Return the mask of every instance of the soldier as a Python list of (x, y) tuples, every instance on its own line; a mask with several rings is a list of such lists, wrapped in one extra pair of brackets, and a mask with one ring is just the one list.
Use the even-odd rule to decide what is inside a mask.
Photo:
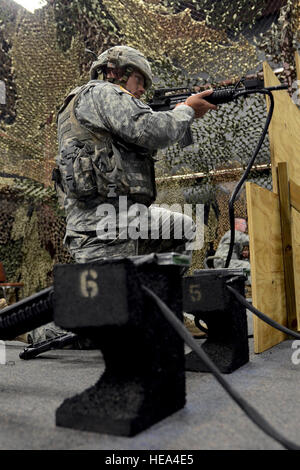
[[(200, 118), (209, 110), (217, 108), (203, 99), (213, 92), (211, 89), (190, 97), (172, 111), (156, 112), (139, 99), (152, 84), (152, 75), (149, 63), (139, 51), (127, 46), (115, 46), (102, 53), (91, 67), (91, 80), (87, 84), (73, 90), (68, 96), (58, 114), (58, 128), (59, 154), (57, 158), (56, 183), (63, 198), (67, 221), (66, 235), (64, 241), (77, 263), (88, 262), (107, 257), (141, 254), (152, 252), (182, 250), (188, 240), (192, 240), (195, 235), (195, 228), (187, 216), (153, 206), (156, 195), (154, 168), (154, 157), (157, 149), (166, 147), (181, 139), (194, 119)], [(127, 228), (136, 218), (136, 204), (142, 205), (141, 220), (145, 222), (144, 233), (138, 240), (128, 236)], [(174, 227), (178, 226), (178, 222), (188, 228), (178, 240), (174, 235)], [(151, 236), (150, 226), (153, 220), (160, 224), (154, 240)], [(166, 236), (167, 220), (171, 225), (170, 237)]]
[[(242, 268), (246, 269), (248, 276), (248, 283), (251, 282), (250, 275), (250, 264), (249, 259), (246, 259), (243, 255), (243, 247), (248, 246), (249, 248), (249, 237), (247, 233), (245, 233), (247, 229), (247, 221), (243, 218), (235, 218), (235, 241), (232, 255), (231, 260), (229, 264), (229, 268)], [(222, 269), (225, 265), (230, 245), (231, 231), (229, 230), (224, 234), (219, 243), (214, 259), (214, 268)]]
[[(59, 154), (56, 160), (57, 166), (53, 175), (59, 195), (65, 210), (67, 224), (64, 242), (77, 263), (90, 262), (109, 257), (129, 256), (154, 252), (185, 251), (187, 241), (192, 241), (195, 236), (193, 221), (188, 216), (151, 205), (156, 197), (154, 166), (154, 157), (157, 149), (166, 147), (181, 139), (194, 119), (200, 118), (209, 110), (217, 108), (203, 99), (213, 92), (208, 90), (190, 97), (170, 112), (155, 112), (139, 99), (152, 84), (152, 75), (149, 63), (141, 52), (126, 46), (115, 46), (101, 54), (91, 67), (91, 80), (86, 84), (71, 91), (58, 113), (58, 136)], [(144, 224), (144, 231), (138, 239), (128, 236), (128, 226), (136, 220), (136, 203), (142, 212), (140, 219)], [(34, 343), (56, 335), (56, 327), (52, 323), (30, 333)], [(151, 238), (151, 225), (153, 221), (158, 225), (154, 239)], [(175, 227), (184, 226), (181, 238), (175, 237)]]
[(244, 243), (243, 247), (242, 248), (241, 259), (248, 260), (249, 262), (250, 258), (249, 243)]

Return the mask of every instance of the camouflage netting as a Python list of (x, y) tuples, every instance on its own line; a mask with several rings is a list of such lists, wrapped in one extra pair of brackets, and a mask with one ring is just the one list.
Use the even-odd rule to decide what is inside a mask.
[[(1, 186), (0, 195), (1, 212), (0, 217), (0, 258), (5, 268), (7, 279), (11, 282), (23, 281), (25, 285), (22, 290), (21, 297), (30, 295), (53, 283), (52, 272), (54, 264), (71, 262), (70, 256), (62, 244), (62, 239), (65, 228), (64, 218), (57, 207), (56, 198), (52, 191), (46, 189), (42, 184), (27, 180), (16, 180), (7, 186)], [(10, 300), (14, 299), (13, 289), (10, 293)]]
[[(267, 59), (273, 68), (284, 68), (278, 77), (289, 84), (291, 92), (295, 74), (294, 53), (299, 47), (299, 0), (225, 0), (221, 2), (208, 0), (47, 0), (47, 5), (32, 14), (10, 0), (0, 0), (0, 83), (6, 87), (6, 102), (0, 99), (0, 258), (11, 281), (22, 281), (26, 284), (22, 295), (28, 295), (50, 284), (54, 263), (72, 261), (62, 245), (65, 223), (52, 190), (51, 174), (57, 149), (56, 138), (56, 114), (65, 96), (72, 88), (86, 82), (92, 57), (84, 48), (99, 53), (112, 45), (123, 44), (139, 48), (150, 60), (155, 76), (155, 86), (217, 86), (225, 80), (231, 84), (244, 75), (261, 72), (263, 60)], [(266, 116), (265, 99), (257, 95), (218, 108), (193, 124), (192, 129), (194, 144), (184, 149), (175, 145), (160, 153), (157, 165), (158, 189), (158, 202), (205, 204), (205, 247), (195, 254), (193, 266), (202, 267), (206, 249), (216, 247), (221, 236), (228, 228), (228, 199), (249, 160), (261, 133)], [(250, 180), (271, 190), (269, 143), (267, 138), (255, 163), (261, 167), (251, 172)], [(245, 194), (243, 190), (235, 204), (236, 215), (246, 216)], [(151, 98), (152, 88), (145, 99)]]

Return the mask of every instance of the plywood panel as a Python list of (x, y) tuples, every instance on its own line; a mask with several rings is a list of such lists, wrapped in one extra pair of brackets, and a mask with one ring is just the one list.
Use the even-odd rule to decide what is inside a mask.
[[(247, 203), (249, 222), (249, 229), (250, 243), (255, 242), (255, 245), (251, 251), (251, 271), (254, 264), (257, 271), (262, 279), (266, 273), (283, 272), (283, 263), (280, 220), (279, 199), (277, 195), (252, 183), (246, 183)], [(251, 197), (248, 199), (248, 192)]]
[(294, 269), (295, 287), (296, 304), (297, 322), (297, 328), (300, 332), (300, 213), (296, 209), (292, 208), (291, 210), (292, 224), (292, 229), (293, 251), (293, 259)]
[[(288, 166), (289, 176), (296, 184), (300, 185), (300, 111), (290, 97), (286, 90), (273, 92), (275, 103), (273, 116), (270, 125), (269, 130), (273, 185), (273, 192), (278, 193), (277, 186), (276, 167), (279, 162), (287, 162)], [(281, 84), (268, 64), (264, 62), (264, 78), (265, 86), (276, 86)]]
[[(291, 221), (292, 235), (291, 239), (293, 268), (295, 287), (296, 316), (298, 330), (300, 330), (300, 211), (300, 111), (290, 97), (287, 91), (274, 92), (275, 107), (269, 130), (273, 185), (273, 193), (252, 183), (246, 183), (247, 205), (249, 225), (252, 289), (252, 297), (254, 306), (281, 324), (287, 326), (287, 310), (282, 247), (282, 232), (278, 192), (277, 167), (280, 162), (287, 162), (291, 206)], [(254, 317), (254, 345), (256, 353), (262, 352), (284, 340), (286, 336)], [(264, 72), (265, 86), (276, 86), (281, 84), (267, 63), (264, 63)], [(296, 54), (296, 65), (298, 78), (300, 81), (300, 61), (299, 54)], [(269, 99), (266, 103), (269, 107)]]
[[(263, 279), (258, 279), (256, 284), (257, 298), (255, 301), (252, 290), (253, 303), (258, 309), (279, 323), (287, 326), (286, 315), (285, 289), (284, 286), (284, 273), (272, 273)], [(283, 333), (267, 324), (254, 315), (253, 320), (254, 348), (254, 353), (260, 353), (274, 346), (287, 339), (287, 336)]]
[(299, 212), (300, 212), (300, 186), (296, 185), (292, 179), (289, 179), (290, 198), (290, 202), (293, 207)]
[[(287, 321), (285, 291), (281, 235), (280, 213), (279, 208), (279, 196), (273, 193), (252, 183), (246, 183), (247, 205), (250, 245), (252, 292), (252, 300), (255, 307), (281, 324), (287, 326)], [(260, 353), (284, 340), (287, 336), (266, 324), (254, 316), (253, 320), (254, 330), (254, 352)]]

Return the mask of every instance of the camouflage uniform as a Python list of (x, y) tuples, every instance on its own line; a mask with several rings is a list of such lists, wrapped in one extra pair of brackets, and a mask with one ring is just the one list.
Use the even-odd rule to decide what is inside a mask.
[[(182, 105), (169, 112), (153, 112), (151, 108), (133, 96), (120, 86), (106, 81), (92, 80), (86, 85), (72, 91), (58, 115), (59, 154), (57, 164), (60, 171), (63, 200), (67, 221), (65, 243), (77, 262), (95, 261), (100, 258), (124, 255), (131, 255), (156, 251), (180, 250), (188, 238), (184, 235), (181, 240), (174, 238), (174, 222), (188, 218), (179, 213), (172, 213), (166, 210), (161, 211), (160, 232), (159, 240), (141, 240), (123, 239), (119, 236), (122, 229), (118, 224), (116, 236), (101, 240), (97, 234), (97, 226), (101, 220), (97, 212), (102, 204), (108, 203), (114, 206), (117, 216), (119, 215), (118, 196), (127, 196), (128, 208), (137, 203), (148, 205), (148, 220), (158, 209), (150, 205), (155, 199), (154, 157), (156, 149), (166, 147), (181, 139), (194, 118), (194, 111), (190, 106)], [(163, 239), (164, 218), (171, 217), (171, 229), (170, 240)], [(191, 221), (190, 239), (194, 237), (194, 228)], [(70, 155), (71, 165), (66, 163), (66, 158)], [(73, 186), (69, 184), (71, 172)]]
[[(152, 82), (150, 65), (140, 52), (125, 46), (117, 46), (101, 54), (91, 68), (91, 81), (84, 85), (73, 90), (68, 96), (58, 114), (58, 130), (59, 154), (56, 159), (57, 167), (54, 171), (57, 191), (66, 214), (67, 225), (64, 242), (77, 263), (92, 262), (106, 257), (125, 256), (165, 251), (185, 251), (187, 241), (192, 241), (195, 237), (195, 228), (192, 220), (187, 216), (150, 205), (155, 201), (156, 194), (154, 168), (154, 157), (157, 149), (166, 147), (181, 139), (194, 118), (195, 112), (190, 106), (182, 105), (169, 112), (153, 112), (149, 106), (135, 97), (120, 85), (125, 85), (132, 71), (139, 70), (144, 77), (145, 85), (148, 89)], [(128, 209), (132, 209), (137, 204), (143, 204), (146, 209), (142, 217), (146, 227), (151, 228), (151, 220), (159, 215), (158, 237), (152, 240), (144, 230), (142, 239), (122, 238), (123, 231), (128, 228), (121, 222), (123, 213), (119, 204), (119, 196), (126, 196)], [(110, 67), (126, 67), (126, 73), (117, 84), (104, 80), (97, 80), (99, 71), (104, 64)], [(115, 209), (116, 218), (115, 231), (99, 235), (99, 224), (108, 217), (99, 211), (106, 204)], [(34, 331), (31, 336), (34, 342), (56, 334), (56, 327), (51, 324)], [(176, 231), (182, 225), (182, 236), (178, 239)], [(128, 222), (135, 222), (135, 216), (130, 216)], [(168, 231), (170, 227), (170, 236), (165, 237)]]
[[(67, 225), (64, 242), (77, 263), (91, 262), (105, 257), (126, 256), (163, 251), (184, 251), (186, 242), (195, 239), (195, 228), (191, 219), (184, 215), (152, 206), (156, 196), (154, 168), (154, 157), (157, 149), (166, 147), (181, 139), (194, 118), (195, 112), (190, 106), (182, 105), (169, 112), (153, 112), (150, 107), (135, 97), (120, 85), (125, 85), (132, 72), (136, 70), (143, 74), (146, 89), (152, 84), (152, 76), (150, 66), (144, 56), (138, 51), (126, 46), (117, 46), (101, 54), (91, 67), (91, 81), (84, 85), (73, 90), (68, 96), (58, 114), (58, 128), (59, 154), (56, 159), (57, 166), (53, 173), (57, 191), (66, 214)], [(126, 196), (129, 211), (137, 204), (143, 204), (147, 211), (143, 215), (143, 222), (149, 222), (160, 214), (158, 236), (152, 241), (144, 231), (142, 239), (122, 238), (125, 227), (120, 221), (124, 215), (119, 205), (119, 196)], [(99, 236), (99, 224), (108, 217), (100, 212), (105, 204), (115, 209), (117, 220), (114, 233), (107, 232)], [(105, 80), (97, 80), (99, 70), (104, 72), (103, 65), (112, 68), (122, 67), (126, 69), (118, 84)], [(32, 333), (34, 343), (56, 332), (52, 330), (53, 325), (48, 325)], [(176, 228), (184, 225), (181, 238), (176, 237)], [(165, 236), (169, 224), (170, 236)], [(135, 216), (131, 216), (130, 222), (135, 222)], [(144, 225), (150, 228), (150, 223)]]
[[(250, 270), (250, 262), (245, 259), (241, 259), (242, 250), (244, 245), (249, 245), (249, 236), (245, 233), (235, 229), (235, 241), (232, 254), (231, 260), (229, 264), (229, 268), (242, 268), (246, 269), (248, 276), (248, 283), (251, 283)], [(215, 254), (214, 263), (214, 268), (221, 269), (225, 267), (227, 257), (230, 244), (231, 232), (229, 229), (223, 236), (220, 241), (217, 249)]]

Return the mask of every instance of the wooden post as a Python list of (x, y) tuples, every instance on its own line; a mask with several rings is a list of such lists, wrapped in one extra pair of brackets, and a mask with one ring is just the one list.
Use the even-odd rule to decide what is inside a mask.
[(284, 271), (284, 276), (286, 299), (287, 323), (289, 328), (293, 329), (297, 327), (296, 306), (294, 273), (292, 240), (291, 217), (289, 186), (287, 166), (287, 162), (279, 162), (277, 168), (277, 173), (279, 196), (280, 214), (282, 241)]

